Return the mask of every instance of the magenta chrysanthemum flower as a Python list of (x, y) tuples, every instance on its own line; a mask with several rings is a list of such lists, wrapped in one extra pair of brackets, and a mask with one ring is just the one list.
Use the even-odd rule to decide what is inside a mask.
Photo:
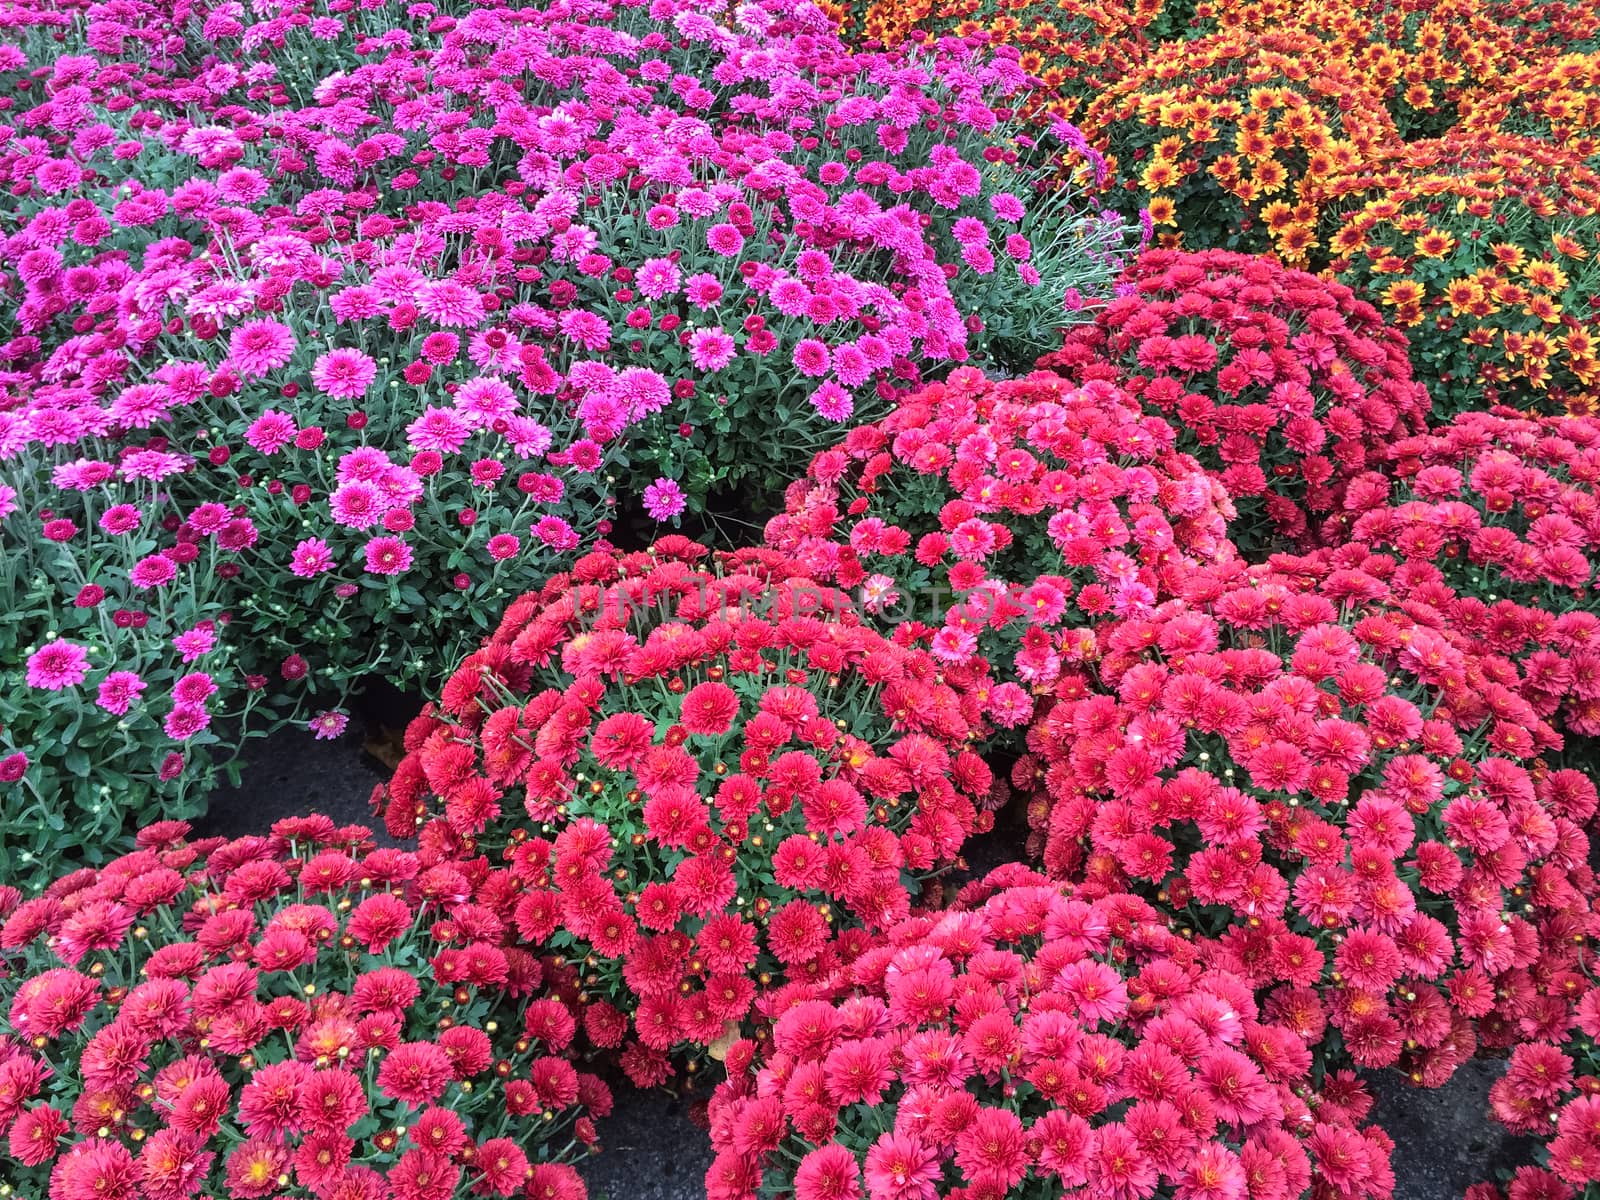
[(346, 729), (348, 722), (348, 715), (336, 710), (320, 712), (308, 721), (307, 726), (317, 740), (332, 740), (338, 738)]
[(364, 552), (367, 571), (376, 575), (393, 576), (405, 572), (412, 565), (413, 555), (411, 547), (399, 537), (379, 536), (368, 542)]
[(793, 364), (801, 374), (812, 377), (824, 375), (828, 370), (830, 363), (830, 355), (827, 347), (821, 340), (808, 338), (801, 341), (795, 346), (792, 357)]
[(430, 450), (442, 453), (453, 453), (459, 450), (471, 434), (471, 429), (464, 417), (450, 410), (430, 406), (422, 416), (407, 426), (408, 445), (417, 450)]
[(534, 525), (533, 531), (543, 544), (559, 551), (563, 551), (575, 548), (581, 540), (578, 534), (569, 523), (558, 517), (551, 516), (542, 519)]
[(298, 431), (294, 419), (288, 414), (270, 409), (262, 413), (246, 430), (245, 439), (253, 447), (263, 454), (271, 456), (291, 443)]
[(418, 311), (436, 324), (449, 327), (475, 326), (483, 319), (484, 311), (482, 294), (454, 280), (441, 280), (424, 284), (417, 292), (416, 303)]
[(516, 556), (520, 549), (520, 539), (514, 534), (499, 534), (491, 537), (486, 545), (490, 556), (496, 561), (504, 561)]
[(148, 685), (133, 671), (120, 670), (109, 673), (98, 687), (97, 704), (103, 709), (117, 715), (125, 715)]
[(260, 320), (247, 323), (234, 330), (229, 341), (229, 360), (236, 371), (245, 378), (258, 378), (287, 364), (293, 356), (296, 348), (296, 339), (288, 326), (273, 320)]
[(720, 223), (710, 227), (707, 232), (707, 245), (715, 253), (724, 257), (731, 257), (738, 254), (744, 246), (744, 238), (737, 227), (728, 223)]
[(215, 648), (217, 638), (214, 629), (208, 622), (182, 632), (172, 639), (173, 646), (180, 652), (181, 660), (186, 663), (194, 661)]
[(509, 385), (502, 380), (491, 377), (481, 377), (463, 382), (455, 396), (455, 409), (472, 428), (487, 428), (515, 414), (518, 404), (516, 397)]
[(75, 643), (55, 640), (32, 654), (27, 661), (26, 680), (29, 686), (46, 690), (57, 691), (80, 684), (88, 673), (88, 658), (86, 648)]
[(662, 521), (669, 519), (683, 512), (686, 506), (686, 495), (676, 481), (666, 478), (658, 478), (655, 482), (645, 488), (643, 494), (644, 507), (653, 520)]
[(211, 719), (210, 714), (202, 706), (187, 704), (178, 704), (168, 714), (163, 723), (164, 732), (175, 741), (183, 741), (194, 736), (209, 726)]
[(176, 568), (171, 560), (160, 554), (147, 556), (134, 565), (129, 574), (131, 582), (138, 588), (147, 589), (162, 586), (172, 581), (176, 575)]
[(697, 329), (691, 336), (689, 346), (692, 361), (698, 370), (709, 372), (719, 370), (728, 365), (735, 355), (736, 344), (731, 336), (719, 328)]
[(641, 295), (649, 299), (660, 299), (676, 292), (680, 284), (681, 274), (677, 265), (667, 258), (652, 258), (643, 263), (636, 273), (635, 282)]
[(827, 380), (810, 396), (811, 403), (820, 414), (831, 421), (842, 422), (850, 417), (854, 409), (854, 402), (849, 392), (832, 380)]
[(367, 529), (379, 523), (389, 505), (381, 489), (370, 483), (357, 480), (342, 485), (331, 494), (329, 502), (332, 515), (337, 524), (356, 529)]
[(335, 564), (330, 546), (321, 538), (311, 538), (300, 541), (293, 552), (290, 565), (291, 573), (300, 578), (312, 578), (318, 574), (331, 570)]
[(311, 378), (316, 387), (329, 396), (340, 399), (357, 399), (365, 394), (376, 375), (376, 364), (367, 354), (352, 348), (341, 348), (322, 355), (313, 364)]

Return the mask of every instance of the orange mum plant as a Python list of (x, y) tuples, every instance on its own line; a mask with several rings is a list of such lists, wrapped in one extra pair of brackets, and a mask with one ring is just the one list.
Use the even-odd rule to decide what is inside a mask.
[(872, 0), (872, 3), (843, 5), (844, 23), (858, 38), (892, 47), (904, 43), (930, 43), (944, 37), (1011, 45), (1020, 52), (1020, 66), (1040, 83), (1027, 107), (1071, 119), (1085, 99), (1132, 69), (1134, 63), (1149, 53), (1150, 40), (1166, 35), (1166, 0)]
[(1562, 146), (1592, 166), (1600, 166), (1600, 53), (1574, 53), (1530, 63), (1483, 87), (1463, 106), (1462, 125), (1476, 132), (1503, 132), (1539, 138)]
[(1499, 402), (1557, 412), (1600, 412), (1600, 264), (1600, 177), (1568, 150), (1531, 139), (1495, 134), (1428, 141), (1394, 149), (1382, 162), (1321, 183), (1325, 243), (1334, 276), (1374, 302), (1407, 334), (1417, 375), (1430, 381), (1436, 417)]
[(1130, 212), (1146, 208), (1163, 244), (1276, 252), (1292, 264), (1303, 261), (1315, 242), (1318, 211), (1311, 199), (1323, 180), (1372, 160), (1380, 149), (1398, 140), (1395, 127), (1379, 100), (1348, 65), (1330, 56), (1323, 40), (1306, 32), (1265, 33), (1234, 31), (1166, 45), (1090, 103), (1081, 122), (1086, 134), (1108, 155), (1122, 184), (1112, 203)]

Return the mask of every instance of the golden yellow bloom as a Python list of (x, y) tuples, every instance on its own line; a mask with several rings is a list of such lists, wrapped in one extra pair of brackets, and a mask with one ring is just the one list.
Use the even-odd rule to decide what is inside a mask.
[(1562, 306), (1550, 297), (1545, 295), (1530, 296), (1525, 306), (1525, 312), (1546, 324), (1553, 324), (1559, 321), (1562, 310)]
[(1288, 175), (1283, 165), (1275, 160), (1268, 160), (1255, 165), (1255, 178), (1262, 191), (1269, 194), (1281, 190), (1287, 181)]
[(1565, 234), (1557, 233), (1552, 237), (1552, 244), (1557, 252), (1567, 257), (1581, 261), (1589, 258), (1589, 252), (1575, 239)]
[(1424, 286), (1415, 280), (1398, 280), (1383, 291), (1383, 299), (1385, 304), (1395, 307), (1410, 305), (1419, 305), (1425, 294)]
[(1141, 175), (1141, 185), (1147, 192), (1158, 192), (1175, 186), (1181, 177), (1176, 164), (1164, 159), (1159, 158), (1150, 162)]
[(1564, 270), (1552, 263), (1539, 261), (1528, 264), (1523, 273), (1524, 278), (1530, 285), (1549, 291), (1560, 291), (1566, 288), (1569, 282)]
[(1472, 279), (1456, 279), (1445, 286), (1445, 297), (1455, 315), (1460, 316), (1485, 299), (1486, 293), (1482, 286)]
[(1431, 258), (1441, 258), (1453, 251), (1458, 243), (1456, 238), (1447, 232), (1432, 228), (1415, 240), (1415, 249), (1420, 256)]

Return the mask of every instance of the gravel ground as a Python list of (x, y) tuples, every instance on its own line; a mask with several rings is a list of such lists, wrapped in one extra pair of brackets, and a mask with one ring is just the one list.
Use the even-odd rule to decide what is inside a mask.
[[(1425, 1094), (1407, 1087), (1392, 1075), (1376, 1074), (1370, 1080), (1378, 1102), (1373, 1116), (1395, 1141), (1396, 1200), (1458, 1200), (1467, 1186), (1531, 1160), (1532, 1142), (1511, 1135), (1487, 1118), (1487, 1092), (1503, 1064), (1482, 1060), (1467, 1064), (1446, 1087)], [(351, 731), (336, 741), (318, 742), (302, 731), (288, 730), (256, 745), (240, 788), (224, 788), (213, 795), (209, 814), (196, 823), (200, 834), (238, 835), (263, 831), (280, 817), (323, 811), (340, 823), (365, 823), (386, 843), (381, 824), (369, 814), (371, 786), (385, 777), (382, 765), (362, 750), (363, 739), (354, 720)], [(689, 1120), (690, 1101), (662, 1094), (637, 1092), (615, 1079), (616, 1111), (598, 1125), (604, 1151), (580, 1167), (594, 1200), (700, 1200), (711, 1155), (705, 1134)], [(974, 843), (968, 855), (974, 875), (1012, 858), (1024, 831), (1014, 819)]]

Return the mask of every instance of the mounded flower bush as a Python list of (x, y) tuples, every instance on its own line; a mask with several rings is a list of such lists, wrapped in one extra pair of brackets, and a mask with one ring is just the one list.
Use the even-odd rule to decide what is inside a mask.
[[(0, 544), (20, 586), (0, 665), (15, 710), (0, 755), (47, 827), (81, 826), (91, 849), (156, 802), (193, 804), (209, 780), (208, 742), (223, 760), (269, 721), (303, 718), (332, 733), (345, 719), (335, 706), (370, 674), (426, 689), (487, 631), (487, 613), (566, 566), (616, 518), (670, 521), (717, 490), (787, 478), (852, 417), (886, 409), (897, 391), (968, 359), (1029, 364), (1120, 270), (1124, 225), (1113, 216), (1077, 214), (1069, 190), (1034, 186), (1055, 169), (1056, 150), (1016, 124), (1012, 100), (1026, 79), (1013, 54), (851, 54), (816, 10), (749, 7), (712, 19), (688, 3), (585, 3), (559, 8), (409, 9), (380, 34), (351, 12), (206, 14), (154, 3), (93, 6), (80, 28), (22, 11), (4, 67), (18, 74), (0, 167), (7, 188), (0, 302)], [(27, 681), (29, 658), (57, 638), (90, 656), (67, 701)], [(218, 686), (207, 706), (175, 684), (198, 667)], [(216, 642), (202, 662), (174, 661), (176, 639)], [(114, 709), (91, 703), (114, 674)]]
[(1362, 79), (1315, 36), (1290, 29), (1279, 32), (1225, 32), (1195, 40), (1166, 43), (1098, 96), (1087, 106), (1080, 121), (1091, 142), (1108, 156), (1121, 189), (1106, 196), (1115, 207), (1132, 215), (1145, 209), (1164, 246), (1277, 253), (1290, 263), (1302, 263), (1317, 241), (1316, 187), (1326, 175), (1369, 161), (1376, 150), (1398, 138), (1392, 120)]
[(1499, 79), (1487, 81), (1463, 108), (1462, 126), (1477, 131), (1495, 131), (1536, 138), (1562, 147), (1592, 168), (1600, 168), (1600, 51), (1566, 53), (1556, 57), (1535, 57)]
[[(1353, 481), (1341, 512), (1328, 522), (1324, 537), (1348, 561), (1354, 561), (1352, 545), (1366, 548), (1406, 567), (1393, 573), (1406, 592), (1438, 608), (1452, 627), (1472, 632), (1501, 682), (1510, 682), (1541, 716), (1568, 732), (1584, 736), (1600, 735), (1600, 658), (1596, 657), (1600, 628), (1592, 584), (1600, 525), (1595, 486), (1600, 477), (1600, 423), (1593, 418), (1532, 418), (1505, 410), (1464, 413), (1430, 434), (1396, 442), (1396, 480), (1372, 472)], [(1437, 579), (1418, 569), (1423, 563), (1436, 571)], [(1378, 559), (1367, 559), (1367, 570), (1378, 568)]]
[(1248, 981), (1205, 965), (1203, 948), (1171, 932), (1160, 913), (1138, 898), (1117, 894), (1088, 900), (1022, 872), (1002, 869), (1004, 885), (968, 908), (911, 919), (824, 985), (797, 999), (777, 1019), (766, 1058), (751, 1064), (749, 1044), (730, 1055), (730, 1080), (718, 1088), (711, 1106), (713, 1144), (719, 1151), (705, 1181), (709, 1200), (739, 1200), (776, 1191), (803, 1200), (904, 1200), (1069, 1194), (1287, 1197), (1385, 1197), (1392, 1191), (1388, 1138), (1360, 1123), (1371, 1102), (1352, 1075), (1328, 1076), (1320, 1096), (1311, 1091), (1311, 1056), (1296, 1029), (1257, 1008)]
[(528, 954), (505, 945), (506, 926), (472, 897), (469, 877), (453, 865), (422, 868), (415, 854), (371, 847), (367, 830), (313, 817), (281, 822), (270, 836), (190, 841), (181, 821), (145, 827), (138, 849), (103, 866), (59, 878), (43, 895), (23, 902), (7, 887), (0, 936), (0, 1161), (5, 1182), (20, 1195), (184, 1200), (201, 1192), (246, 1200), (296, 1193), (334, 1200), (442, 1200), (465, 1194), (583, 1200), (585, 1191), (569, 1160), (597, 1141), (591, 1119), (609, 1112), (610, 1094), (598, 1078), (578, 1072), (564, 1054), (576, 1030), (573, 1013), (559, 997), (538, 998), (542, 966)]
[(800, 574), (781, 555), (758, 551), (707, 562), (704, 548), (674, 537), (648, 553), (587, 555), (573, 573), (514, 603), (487, 644), (465, 660), (405, 737), (409, 752), (379, 800), (396, 835), (419, 833), (425, 859), (488, 853), (507, 924), (529, 948), (571, 961), (581, 974), (580, 1004), (588, 1037), (598, 1048), (620, 1049), (623, 1068), (641, 1087), (663, 1081), (680, 1061), (694, 1065), (735, 1030), (753, 1030), (771, 991), (825, 976), (869, 934), (904, 918), (930, 876), (958, 861), (966, 837), (990, 825), (991, 772), (969, 743), (987, 731), (980, 671), (941, 671), (928, 651), (891, 641), (857, 621), (846, 598)]
[(1487, 0), (1388, 0), (1380, 5), (1354, 3), (1349, 0), (1323, 0), (1309, 5), (1283, 0), (1202, 0), (1196, 7), (1199, 28), (1205, 32), (1276, 33), (1287, 29), (1310, 34), (1322, 41), (1327, 55), (1347, 64), (1385, 106), (1400, 136), (1406, 140), (1444, 135), (1459, 120), (1461, 101), (1509, 69), (1525, 45), (1512, 33), (1517, 20)]
[(1385, 327), (1377, 311), (1347, 288), (1278, 264), (1274, 259), (1216, 251), (1194, 253), (1147, 251), (1124, 276), (1122, 295), (1097, 314), (1094, 325), (1069, 332), (1063, 347), (1040, 362), (1080, 381), (1108, 379), (1177, 432), (1176, 449), (1192, 455), (1221, 480), (1238, 513), (1228, 533), (1247, 555), (1276, 541), (1303, 542), (1323, 516), (1338, 509), (1350, 478), (1382, 466), (1395, 439), (1421, 431), (1430, 403), (1426, 389), (1413, 379), (1404, 338)]
[(1323, 241), (1334, 277), (1368, 299), (1407, 337), (1416, 375), (1428, 382), (1437, 419), (1498, 403), (1556, 413), (1589, 414), (1600, 404), (1600, 360), (1597, 356), (1597, 254), (1600, 244), (1600, 178), (1568, 151), (1529, 138), (1464, 134), (1405, 147), (1322, 183)]
[(1326, 1058), (1371, 1067), (1401, 1063), (1414, 1082), (1435, 1087), (1482, 1042), (1497, 1048), (1563, 1025), (1570, 1000), (1554, 979), (1582, 950), (1574, 941), (1593, 883), (1584, 828), (1596, 809), (1595, 784), (1577, 770), (1548, 771), (1535, 756), (1560, 741), (1514, 690), (1485, 677), (1471, 640), (1420, 600), (1393, 600), (1383, 580), (1354, 568), (1288, 560), (1270, 570), (1194, 572), (1183, 600), (1099, 631), (1096, 674), (1058, 684), (1056, 701), (1029, 736), (1035, 758), (1018, 762), (1015, 781), (1041, 789), (1030, 814), (1043, 836), (1046, 869), (1109, 892), (1135, 888), (1205, 936), (1218, 938), (1232, 968), (1266, 990), (1268, 1012), (1291, 1013)]
[(1497, 0), (1490, 7), (1491, 17), (1513, 31), (1518, 44), (1540, 56), (1600, 50), (1600, 16), (1589, 6), (1567, 0)]
[(995, 382), (969, 370), (926, 388), (879, 423), (854, 429), (842, 446), (816, 456), (806, 477), (790, 486), (785, 512), (768, 523), (765, 539), (815, 578), (857, 590), (864, 611), (901, 624), (900, 637), (926, 638), (933, 657), (948, 669), (971, 663), (990, 664), (1001, 682), (987, 702), (991, 719), (1003, 727), (1025, 723), (1032, 707), (1026, 687), (1048, 687), (1081, 653), (1088, 625), (1108, 615), (1138, 613), (1174, 593), (1194, 566), (1235, 557), (1225, 526), (1234, 512), (1225, 492), (1191, 457), (1175, 450), (1179, 435), (1164, 420), (1141, 413), (1133, 397), (1102, 379), (1080, 385), (1046, 372)]
[(1021, 102), (1025, 113), (1045, 111), (1070, 120), (1096, 91), (1118, 77), (1150, 49), (1150, 40), (1168, 25), (1165, 0), (1099, 2), (1088, 0), (920, 0), (899, 4), (878, 0), (864, 5), (848, 5), (847, 32), (869, 43), (931, 45), (946, 39), (1009, 46), (1018, 52), (1018, 64), (1040, 85)]
[[(1494, 1117), (1516, 1132), (1539, 1139), (1541, 1166), (1521, 1167), (1512, 1179), (1511, 1194), (1527, 1188), (1525, 1193), (1590, 1198), (1600, 1192), (1600, 1082), (1600, 1055), (1595, 1042), (1600, 1036), (1600, 995), (1594, 991), (1592, 967), (1571, 973), (1565, 978), (1578, 999), (1570, 1028), (1564, 1035), (1513, 1047), (1506, 1072), (1490, 1089), (1490, 1108)], [(1502, 1200), (1503, 1193), (1486, 1183), (1469, 1190), (1467, 1200)], [(1595, 932), (1592, 918), (1587, 932)]]

